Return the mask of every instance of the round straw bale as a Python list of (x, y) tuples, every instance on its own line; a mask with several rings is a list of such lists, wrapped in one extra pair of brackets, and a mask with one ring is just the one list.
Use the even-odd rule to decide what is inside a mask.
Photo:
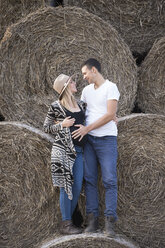
[(126, 1), (120, 0), (111, 1), (107, 0), (99, 0), (95, 1), (91, 0), (83, 0), (85, 1), (77, 0), (64, 0), (64, 6), (75, 6), (83, 8), (94, 14), (99, 16), (112, 25), (121, 35), (132, 51), (142, 53), (149, 50), (153, 43), (154, 43), (155, 39), (160, 38), (165, 35), (165, 2), (161, 0), (145, 0), (141, 1), (133, 0)]
[(165, 184), (165, 136), (165, 116), (149, 114), (137, 114), (119, 119), (119, 123), (118, 150), (119, 154), (118, 161), (118, 186), (119, 190), (118, 207), (118, 213), (119, 217), (118, 226), (127, 236), (137, 241), (141, 248), (151, 247), (152, 248), (165, 247), (165, 231), (164, 227), (165, 219), (165, 192), (164, 188)]
[(139, 71), (139, 80), (138, 85), (137, 102), (139, 107), (142, 111), (146, 113), (161, 114), (165, 115), (165, 37), (163, 37), (155, 42), (152, 48), (142, 64)]
[[(115, 226), (116, 233), (122, 233), (138, 243), (141, 248), (156, 248), (165, 247), (165, 231), (164, 227), (165, 219), (165, 189), (165, 162), (165, 116), (150, 114), (135, 114), (119, 118), (118, 129), (119, 129), (118, 140), (118, 207), (117, 211), (118, 215), (118, 220)], [(103, 229), (104, 225), (105, 193), (102, 182), (100, 166), (99, 167), (99, 173), (98, 184), (100, 200), (100, 215), (99, 219), (100, 225)], [(85, 196), (81, 195), (79, 207), (80, 206), (83, 216), (85, 216)]]
[(58, 224), (60, 217), (58, 195), (52, 186), (50, 168), (50, 162), (51, 138), (40, 131), (23, 124), (19, 123), (0, 122), (0, 162), (1, 160), (0, 167), (0, 241), (1, 247), (6, 247), (11, 248), (15, 247), (20, 248), (27, 248), (32, 247), (42, 240), (58, 231)]
[[(61, 73), (72, 75), (76, 72), (80, 72), (81, 64), (90, 57), (94, 57), (101, 62), (104, 76), (118, 85), (121, 95), (118, 113), (121, 116), (131, 112), (133, 107), (136, 94), (137, 84), (137, 67), (130, 51), (128, 47), (120, 37), (113, 27), (108, 24), (100, 18), (77, 7), (55, 8), (49, 8), (41, 9), (21, 20), (18, 24), (12, 25), (8, 31), (7, 38), (2, 41), (0, 45), (0, 61), (1, 79), (0, 98), (1, 114), (8, 120), (23, 120), (37, 127), (42, 126), (49, 103), (58, 97), (53, 94), (52, 84), (55, 78)], [(83, 82), (81, 77), (78, 81), (78, 92), (77, 97), (80, 97), (82, 88), (88, 83)]]
[(134, 244), (135, 243), (130, 242), (127, 238), (119, 237), (113, 239), (106, 236), (102, 233), (94, 233), (90, 234), (83, 234), (66, 236), (60, 237), (53, 240), (48, 241), (43, 244), (40, 248), (66, 248), (64, 247), (71, 248), (75, 248), (79, 247), (82, 248), (86, 247), (91, 248), (97, 247), (95, 248), (103, 248), (101, 247), (108, 248), (134, 248), (139, 247)]
[(44, 0), (30, 0), (32, 1), (26, 0), (0, 0), (0, 39), (2, 39), (4, 33), (7, 27), (13, 23), (17, 22), (17, 21), (31, 12), (32, 12), (41, 7), (44, 7), (46, 1)]

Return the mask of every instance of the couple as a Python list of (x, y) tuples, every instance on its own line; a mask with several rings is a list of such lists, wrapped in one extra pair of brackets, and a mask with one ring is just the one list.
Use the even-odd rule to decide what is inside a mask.
[[(60, 228), (62, 234), (77, 234), (83, 231), (72, 224), (72, 215), (76, 207), (81, 190), (83, 178), (84, 176), (85, 182), (87, 225), (84, 232), (95, 232), (98, 228), (98, 210), (99, 206), (98, 201), (97, 178), (97, 165), (99, 161), (101, 168), (103, 184), (105, 189), (105, 204), (106, 208), (104, 212), (105, 218), (105, 233), (113, 238), (115, 234), (113, 227), (117, 217), (116, 211), (117, 207), (117, 173), (116, 169), (117, 161), (117, 131), (116, 118), (117, 104), (120, 94), (117, 88), (116, 84), (104, 79), (101, 73), (101, 65), (96, 59), (90, 58), (81, 67), (83, 77), (90, 84), (83, 89), (81, 97), (81, 101), (76, 101), (73, 94), (77, 92), (76, 83), (72, 77), (62, 74), (59, 75), (54, 82), (53, 88), (59, 95), (59, 100), (52, 103), (48, 111), (44, 124), (44, 131), (55, 135), (54, 141), (51, 154), (51, 169), (53, 185), (60, 187), (60, 208), (62, 216), (62, 222)], [(83, 163), (83, 153), (84, 155), (84, 166)]]

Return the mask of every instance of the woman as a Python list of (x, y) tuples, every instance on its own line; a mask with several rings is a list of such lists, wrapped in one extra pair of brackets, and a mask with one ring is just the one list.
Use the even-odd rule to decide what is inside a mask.
[(54, 82), (53, 88), (59, 95), (59, 100), (52, 103), (48, 111), (44, 124), (44, 132), (54, 134), (54, 141), (51, 154), (51, 169), (53, 185), (60, 187), (60, 208), (62, 216), (62, 223), (60, 228), (61, 234), (76, 234), (81, 233), (81, 229), (74, 226), (71, 220), (72, 219), (72, 215), (77, 204), (81, 189), (82, 185), (83, 175), (83, 164), (82, 149), (86, 140), (86, 136), (80, 141), (77, 139), (72, 139), (71, 133), (77, 128), (73, 125), (79, 124), (83, 124), (85, 116), (84, 111), (85, 111), (84, 104), (76, 101), (73, 95), (77, 91), (76, 87), (76, 83), (73, 79), (73, 76), (70, 77), (61, 73)]

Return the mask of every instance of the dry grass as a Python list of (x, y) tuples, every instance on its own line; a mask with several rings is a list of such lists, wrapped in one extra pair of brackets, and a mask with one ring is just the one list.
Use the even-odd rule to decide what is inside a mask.
[(31, 1), (25, 0), (0, 0), (0, 40), (1, 40), (8, 26), (16, 22), (23, 17), (24, 17), (28, 14), (40, 8), (45, 6), (45, 2), (48, 2), (44, 0), (29, 0)]
[(156, 41), (153, 46), (140, 68), (139, 73), (139, 78), (137, 96), (137, 101), (139, 106), (142, 110), (142, 111), (146, 113), (161, 114), (165, 115), (165, 37), (164, 37), (159, 40)]
[(141, 1), (133, 0), (129, 0), (125, 1), (121, 0), (115, 0), (111, 1), (107, 0), (98, 0), (94, 1), (90, 0), (64, 0), (64, 4), (83, 8), (94, 14), (99, 16), (112, 25), (119, 33), (130, 47), (131, 51), (135, 51), (141, 53), (148, 51), (153, 44), (156, 39), (165, 36), (165, 2), (161, 0), (145, 0)]
[(94, 248), (92, 247), (100, 248), (104, 247), (105, 248), (137, 248), (138, 246), (128, 240), (128, 238), (124, 237), (118, 237), (114, 239), (108, 237), (102, 233), (85, 233), (77, 235), (73, 235), (63, 236), (58, 238), (52, 239), (46, 242), (37, 248), (60, 248), (64, 247), (71, 248), (78, 248), (76, 247), (85, 248), (83, 247)]

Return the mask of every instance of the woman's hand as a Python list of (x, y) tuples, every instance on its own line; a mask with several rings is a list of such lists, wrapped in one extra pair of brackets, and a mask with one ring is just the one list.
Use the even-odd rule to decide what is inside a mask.
[(71, 116), (69, 116), (65, 118), (62, 123), (62, 127), (68, 127), (73, 126), (73, 125), (75, 122), (75, 118), (71, 118)]

